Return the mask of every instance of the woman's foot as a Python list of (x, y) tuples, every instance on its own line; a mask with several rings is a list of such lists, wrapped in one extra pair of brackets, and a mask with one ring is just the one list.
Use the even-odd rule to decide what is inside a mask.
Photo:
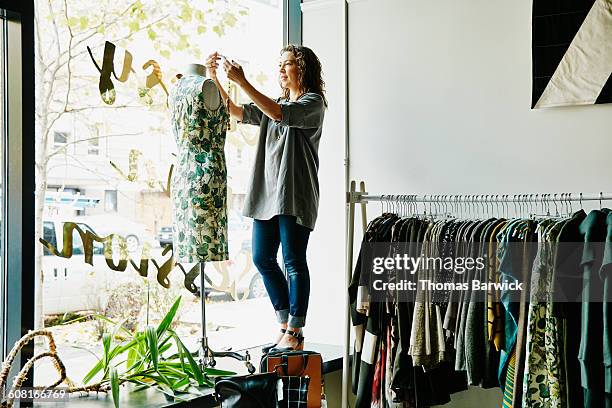
[(268, 344), (262, 347), (262, 352), (267, 353), (270, 349), (274, 347), (280, 342), (284, 335), (286, 331), (286, 325), (282, 326), (281, 326), (276, 339), (272, 344)]
[(287, 330), (277, 345), (270, 349), (270, 352), (276, 351), (303, 350), (303, 341), (304, 339), (303, 334), (300, 328), (292, 328)]

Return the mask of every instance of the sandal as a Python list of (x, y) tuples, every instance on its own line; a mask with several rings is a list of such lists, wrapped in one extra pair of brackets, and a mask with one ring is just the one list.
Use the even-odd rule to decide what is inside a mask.
[(304, 337), (301, 332), (301, 330), (297, 332), (290, 330), (286, 330), (285, 333), (292, 336), (296, 338), (298, 342), (296, 346), (280, 347), (276, 347), (276, 345), (270, 348), (268, 352), (271, 353), (288, 351), (303, 350), (304, 346)]
[[(261, 349), (264, 354), (268, 353), (271, 348), (275, 347), (277, 343), (273, 343), (275, 344), (268, 344), (262, 347)], [(287, 330), (281, 327), (280, 332), (284, 334)]]

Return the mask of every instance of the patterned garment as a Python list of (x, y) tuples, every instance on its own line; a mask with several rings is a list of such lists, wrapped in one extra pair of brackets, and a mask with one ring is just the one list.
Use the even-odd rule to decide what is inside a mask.
[(554, 262), (554, 236), (558, 234), (562, 223), (558, 223), (550, 226), (551, 220), (546, 220), (539, 228), (539, 246), (531, 279), (532, 299), (529, 308), (525, 369), (523, 383), (523, 397), (522, 406), (528, 408), (540, 408), (544, 407), (559, 408), (566, 406), (563, 372), (560, 359), (563, 351), (559, 333), (561, 325), (553, 314), (552, 305), (552, 285)]
[(507, 366), (507, 370), (503, 389), (502, 408), (513, 408), (512, 402), (515, 384), (514, 383), (514, 379), (516, 359), (516, 350), (517, 349), (513, 348), (508, 359)]
[[(178, 262), (220, 261), (228, 259), (227, 220), (227, 176), (224, 149), (228, 119), (228, 114), (223, 103), (215, 110), (209, 109), (205, 104), (202, 88), (205, 81), (212, 80), (196, 75), (187, 75), (178, 80), (169, 95), (169, 101), (173, 131), (178, 150), (177, 160), (172, 177), (172, 196), (174, 221), (173, 232), (174, 256)], [(207, 88), (218, 92), (214, 85)]]

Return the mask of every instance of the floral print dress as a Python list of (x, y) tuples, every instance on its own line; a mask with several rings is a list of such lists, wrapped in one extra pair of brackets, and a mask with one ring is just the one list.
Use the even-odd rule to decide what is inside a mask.
[[(223, 103), (215, 110), (208, 108), (205, 103), (202, 89), (204, 82), (212, 80), (196, 75), (188, 75), (180, 78), (170, 92), (169, 101), (172, 128), (178, 151), (175, 167), (172, 174), (171, 189), (174, 222), (173, 227), (173, 252), (175, 260), (179, 262), (196, 262), (228, 260), (227, 218), (227, 174), (224, 150), (228, 118), (228, 113)], [(215, 87), (208, 87), (217, 91)]]

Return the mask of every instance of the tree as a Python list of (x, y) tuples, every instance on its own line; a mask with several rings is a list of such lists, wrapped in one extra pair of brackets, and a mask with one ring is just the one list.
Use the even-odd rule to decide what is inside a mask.
[[(119, 109), (144, 108), (138, 102), (138, 94), (147, 96), (147, 90), (142, 88), (143, 83), (131, 80), (121, 85), (133, 89), (134, 98), (121, 100), (112, 105), (106, 105), (100, 99), (100, 95), (90, 91), (96, 88), (98, 77), (92, 73), (92, 62), (87, 50), (88, 45), (99, 62), (106, 41), (110, 41), (119, 47), (130, 49), (131, 44), (147, 39), (152, 43), (157, 53), (157, 62), (169, 68), (164, 74), (170, 79), (172, 56), (176, 53), (187, 53), (197, 59), (203, 58), (199, 38), (210, 30), (220, 36), (238, 22), (238, 18), (246, 13), (233, 1), (199, 0), (176, 0), (171, 2), (160, 0), (99, 0), (94, 3), (88, 0), (38, 0), (36, 4), (36, 174), (36, 238), (42, 237), (45, 203), (51, 159), (61, 153), (73, 160), (78, 160), (68, 154), (67, 146), (107, 138), (125, 136), (120, 134), (101, 134), (98, 130), (77, 136), (65, 146), (53, 147), (53, 127), (67, 115), (87, 125), (94, 112), (106, 109)], [(36, 300), (35, 317), (35, 328), (43, 328), (43, 248), (37, 242), (35, 256), (35, 296)], [(161, 108), (158, 100), (150, 109)]]

